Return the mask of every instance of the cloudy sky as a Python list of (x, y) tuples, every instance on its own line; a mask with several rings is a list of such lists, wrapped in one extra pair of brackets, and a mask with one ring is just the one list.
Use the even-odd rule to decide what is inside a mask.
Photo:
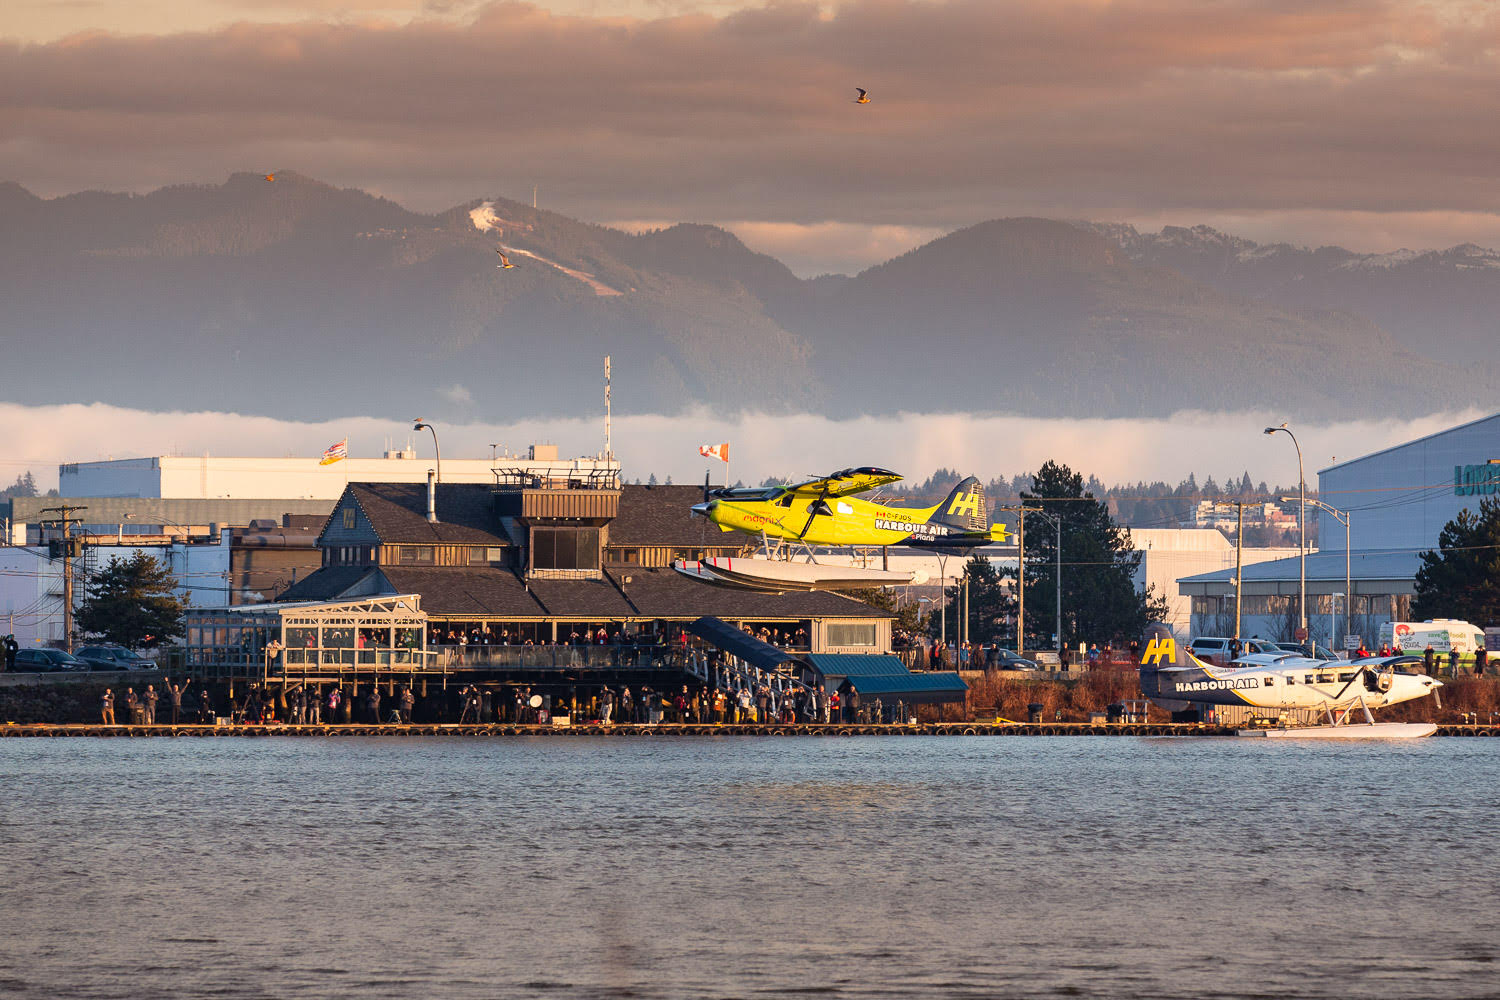
[[(1500, 242), (1500, 137), (1491, 110), (1500, 87), (1500, 4), (1365, 0), (869, 0), (820, 3), (558, 0), (514, 4), (432, 0), (9, 0), (0, 16), (0, 175), (47, 196), (88, 188), (142, 191), (173, 182), (218, 182), (234, 170), (294, 169), (337, 184), (364, 187), (425, 210), (484, 196), (538, 197), (545, 206), (592, 221), (646, 224), (675, 219), (729, 224), (755, 247), (793, 258), (800, 270), (857, 268), (961, 225), (1012, 214), (1133, 221), (1145, 227), (1206, 222), (1256, 238), (1377, 250)], [(856, 85), (871, 91), (871, 105), (852, 103)]]
[[(682, 220), (723, 224), (803, 273), (860, 269), (957, 227), (1009, 214), (1128, 221), (1145, 228), (1204, 222), (1252, 238), (1377, 251), (1500, 242), (1500, 134), (1493, 111), (1500, 88), (1500, 4), (1456, 0), (850, 0), (846, 2), (348, 0), (9, 0), (0, 7), (0, 175), (46, 197), (91, 188), (142, 192), (180, 182), (220, 183), (230, 172), (290, 169), (430, 211), (493, 195), (528, 199), (580, 219), (636, 227)], [(848, 462), (850, 441), (901, 443), (861, 457), (920, 477), (945, 464), (987, 475), (1018, 472), (1053, 456), (1110, 479), (1239, 472), (1286, 481), (1287, 454), (1257, 432), (1274, 414), (1176, 414), (1167, 422), (905, 416), (889, 426), (804, 417), (622, 421), (615, 440), (633, 469), (696, 478), (698, 442), (736, 440), (737, 476), (798, 475)], [(57, 460), (173, 452), (312, 454), (347, 433), (356, 454), (371, 454), (405, 427), (352, 420), (304, 425), (224, 414), (176, 414), (69, 406), (10, 410), (9, 425), (22, 430), (0, 454), (0, 477), (31, 467), (49, 482)], [(1453, 413), (1413, 423), (1350, 422), (1303, 429), (1310, 465), (1373, 450), (1469, 416)], [(570, 453), (598, 450), (596, 423), (452, 427), (453, 454), (486, 455), (487, 443), (555, 439)], [(868, 88), (873, 103), (854, 105), (854, 87)]]
[[(698, 456), (699, 444), (730, 441), (731, 477), (749, 482), (819, 475), (856, 461), (894, 469), (916, 482), (942, 467), (960, 469), (987, 479), (1034, 471), (1048, 460), (1058, 460), (1112, 484), (1161, 479), (1175, 484), (1190, 473), (1224, 479), (1247, 471), (1257, 480), (1294, 485), (1297, 472), (1295, 452), (1283, 436), (1265, 437), (1262, 428), (1281, 419), (1272, 412), (1207, 413), (1186, 411), (1157, 419), (1043, 419), (1008, 415), (918, 414), (840, 419), (817, 415), (723, 415), (701, 409), (678, 417), (647, 415), (614, 419), (613, 446), (629, 477), (672, 476), (678, 482), (701, 482), (706, 470), (721, 482), (725, 466)], [(311, 422), (213, 412), (151, 412), (94, 404), (24, 407), (0, 401), (0, 425), (26, 429), (0, 452), (0, 475), (6, 484), (30, 468), (43, 488), (57, 486), (57, 462), (174, 454), (318, 456), (327, 446), (347, 436), (353, 457), (377, 457), (385, 447), (410, 441), (422, 455), (431, 455), (429, 438), (413, 436), (410, 422), (360, 417)], [(1481, 410), (1457, 409), (1414, 420), (1364, 419), (1297, 425), (1309, 482), (1316, 484), (1315, 470), (1483, 416)], [(556, 443), (564, 456), (596, 454), (604, 449), (602, 413), (570, 419), (440, 425), (443, 452), (450, 457), (489, 458), (493, 443), (517, 452), (534, 443)]]

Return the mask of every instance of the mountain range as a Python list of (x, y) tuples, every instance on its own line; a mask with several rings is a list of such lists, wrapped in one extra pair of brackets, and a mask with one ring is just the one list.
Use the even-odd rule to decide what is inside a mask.
[[(497, 197), (426, 215), (371, 195), (280, 172), (235, 175), (219, 186), (173, 186), (144, 195), (89, 192), (42, 200), (14, 183), (0, 184), (0, 327), (5, 349), (0, 391), (22, 404), (101, 401), (150, 410), (228, 410), (301, 419), (362, 415), (501, 421), (586, 414), (599, 408), (601, 357), (613, 355), (616, 412), (671, 414), (700, 403), (731, 411), (885, 414), (897, 412), (1012, 412), (1045, 416), (1144, 416), (1190, 409), (1267, 409), (1292, 417), (1409, 415), (1495, 396), (1500, 380), (1494, 347), (1500, 304), (1500, 255), (1477, 247), (1380, 255), (1262, 245), (1203, 227), (1142, 234), (1130, 226), (1021, 218), (979, 222), (853, 276), (803, 278), (718, 227), (684, 224), (644, 233), (625, 233)], [(515, 267), (497, 268), (501, 245)]]

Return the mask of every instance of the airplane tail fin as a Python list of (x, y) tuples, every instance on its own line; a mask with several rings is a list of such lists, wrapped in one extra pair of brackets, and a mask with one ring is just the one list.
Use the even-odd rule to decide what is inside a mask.
[(942, 524), (960, 533), (989, 533), (991, 529), (989, 518), (989, 509), (985, 496), (983, 483), (976, 477), (971, 476), (958, 483), (930, 517), (929, 523)]
[(1141, 641), (1141, 661), (1139, 665), (1140, 686), (1143, 694), (1149, 698), (1160, 697), (1161, 691), (1158, 670), (1189, 666), (1188, 653), (1180, 648), (1171, 629), (1162, 623), (1153, 623), (1147, 626)]

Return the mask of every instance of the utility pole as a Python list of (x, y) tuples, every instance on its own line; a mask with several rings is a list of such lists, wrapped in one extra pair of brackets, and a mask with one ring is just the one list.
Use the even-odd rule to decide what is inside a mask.
[(966, 566), (964, 579), (963, 600), (963, 643), (966, 647), (970, 641), (969, 585), (969, 576), (968, 567)]
[(1025, 613), (1024, 609), (1025, 581), (1024, 573), (1025, 519), (1026, 508), (1022, 505), (1018, 512), (1018, 601), (1017, 628), (1017, 654), (1024, 656), (1024, 633)]
[(1234, 638), (1238, 641), (1241, 637), (1242, 580), (1243, 520), (1244, 509), (1246, 505), (1246, 501), (1224, 501), (1215, 503), (1215, 506), (1234, 506), (1237, 510), (1236, 557), (1236, 571), (1234, 580), (1236, 601), (1235, 610), (1235, 623)]
[(1054, 640), (1055, 649), (1060, 661), (1063, 647), (1063, 637), (1061, 629), (1062, 619), (1061, 611), (1062, 603), (1061, 577), (1062, 563), (1061, 555), (1062, 545), (1062, 513), (1050, 514), (1041, 509), (1034, 510), (1052, 523), (1056, 531), (1055, 566), (1055, 618), (1056, 628)]
[(72, 524), (81, 523), (81, 519), (71, 517), (74, 513), (88, 509), (83, 506), (64, 506), (44, 508), (38, 513), (58, 513), (60, 517), (46, 521), (41, 521), (42, 525), (54, 525), (62, 527), (63, 543), (62, 547), (64, 564), (63, 571), (64, 639), (65, 651), (71, 654), (73, 650), (73, 575), (72, 568), (73, 550), (71, 534)]
[(1027, 506), (1023, 504), (1011, 507), (1000, 507), (999, 510), (1014, 512), (1018, 514), (1017, 535), (1018, 539), (1017, 634), (1017, 655), (1024, 655), (1024, 628), (1025, 616), (1024, 605), (1025, 583), (1024, 569), (1025, 547), (1025, 513), (1030, 512), (1041, 512), (1044, 508)]

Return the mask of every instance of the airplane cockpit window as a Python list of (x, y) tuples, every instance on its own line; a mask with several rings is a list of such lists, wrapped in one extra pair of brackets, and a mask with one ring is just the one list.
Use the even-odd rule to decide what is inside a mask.
[(785, 492), (790, 493), (780, 486), (772, 488), (721, 488), (711, 491), (710, 498), (744, 501), (772, 501), (777, 499)]
[(1305, 675), (1304, 683), (1310, 685), (1316, 683), (1316, 678), (1314, 674)]
[(785, 508), (789, 508), (793, 501), (795, 495), (789, 491), (775, 501), (776, 505)]

